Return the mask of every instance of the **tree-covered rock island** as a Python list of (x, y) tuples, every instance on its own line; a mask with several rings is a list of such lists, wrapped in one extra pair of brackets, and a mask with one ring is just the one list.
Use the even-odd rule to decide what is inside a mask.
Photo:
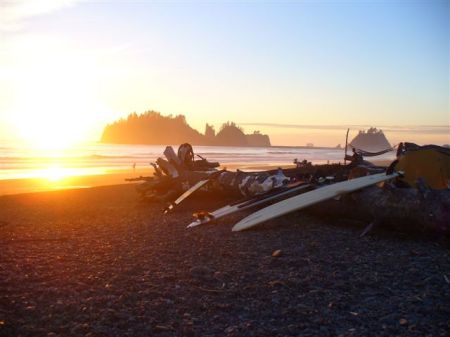
[(133, 113), (124, 118), (107, 125), (104, 129), (101, 140), (101, 142), (107, 143), (126, 144), (142, 144), (157, 145), (189, 143), (193, 145), (226, 146), (249, 146), (262, 147), (271, 146), (269, 136), (256, 131), (251, 134), (245, 134), (243, 129), (232, 122), (228, 122), (223, 124), (217, 134), (213, 126), (206, 124), (204, 134), (194, 129), (188, 124), (184, 115), (170, 116), (163, 116), (158, 112), (152, 111), (148, 111), (142, 114)]

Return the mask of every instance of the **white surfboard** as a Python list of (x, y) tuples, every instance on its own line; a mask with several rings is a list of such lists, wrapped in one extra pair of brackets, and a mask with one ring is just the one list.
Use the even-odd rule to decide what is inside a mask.
[(206, 179), (198, 182), (186, 191), (181, 195), (172, 203), (166, 208), (164, 210), (164, 214), (166, 214), (171, 211), (179, 204), (193, 193), (201, 188), (205, 185), (210, 181), (210, 179)]
[(208, 183), (214, 179), (216, 179), (219, 175), (225, 171), (226, 170), (219, 170), (221, 171), (216, 171), (210, 174), (208, 178), (199, 181), (186, 191), (182, 194), (172, 203), (167, 207), (164, 209), (163, 213), (166, 214), (170, 212), (171, 211), (184, 200), (194, 193), (196, 191), (200, 189)]
[(264, 208), (248, 216), (237, 223), (232, 229), (232, 231), (240, 231), (248, 229), (268, 220), (275, 218), (294, 211), (302, 209), (325, 200), (331, 199), (339, 195), (355, 191), (398, 176), (399, 175), (396, 173), (388, 175), (382, 173), (354, 179), (337, 183), (317, 189), (316, 190), (292, 197)]
[(278, 193), (274, 193), (262, 198), (257, 198), (243, 201), (240, 203), (235, 204), (227, 205), (211, 213), (206, 212), (202, 218), (199, 218), (188, 225), (187, 228), (192, 228), (200, 225), (205, 224), (222, 217), (263, 204), (276, 199), (304, 190), (311, 186), (310, 184), (305, 184), (298, 186), (281, 191)]

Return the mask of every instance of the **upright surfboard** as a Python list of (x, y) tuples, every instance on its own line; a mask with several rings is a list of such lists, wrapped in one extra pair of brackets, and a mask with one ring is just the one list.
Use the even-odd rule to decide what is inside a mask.
[(263, 204), (278, 199), (297, 193), (310, 187), (310, 184), (301, 184), (303, 185), (296, 186), (289, 188), (283, 189), (275, 193), (271, 193), (267, 195), (260, 196), (237, 203), (228, 205), (216, 210), (212, 213), (206, 212), (199, 212), (202, 216), (197, 216), (197, 219), (188, 225), (187, 228), (192, 228), (200, 225), (205, 224), (222, 217)]
[(337, 183), (327, 186), (296, 196), (292, 197), (269, 206), (258, 211), (239, 221), (232, 229), (232, 231), (240, 231), (248, 229), (268, 220), (284, 215), (291, 212), (305, 208), (325, 200), (331, 199), (339, 195), (355, 191), (378, 183), (390, 179), (397, 177), (397, 173), (388, 175), (382, 173), (354, 179)]

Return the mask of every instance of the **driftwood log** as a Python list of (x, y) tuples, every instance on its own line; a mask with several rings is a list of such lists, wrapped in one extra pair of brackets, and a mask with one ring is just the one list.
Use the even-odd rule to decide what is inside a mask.
[(349, 218), (363, 221), (369, 224), (385, 226), (402, 230), (408, 229), (431, 231), (448, 236), (450, 235), (450, 190), (433, 190), (425, 188), (413, 189), (415, 188), (398, 188), (390, 184), (386, 184), (382, 187), (374, 186), (369, 187), (357, 192), (342, 196), (337, 200), (334, 199), (323, 202), (308, 209), (308, 212), (318, 215), (326, 215), (334, 217)]

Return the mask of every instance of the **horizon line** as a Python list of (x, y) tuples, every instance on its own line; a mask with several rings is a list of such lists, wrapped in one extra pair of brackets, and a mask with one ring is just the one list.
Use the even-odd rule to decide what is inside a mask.
[(300, 124), (267, 123), (256, 122), (248, 122), (244, 123), (236, 123), (237, 125), (242, 126), (254, 126), (273, 127), (277, 128), (300, 129), (316, 129), (333, 130), (350, 129), (354, 128), (358, 129), (363, 128), (369, 128), (374, 127), (379, 130), (390, 132), (417, 132), (421, 133), (425, 132), (436, 133), (446, 133), (450, 132), (450, 124), (446, 125), (406, 125), (402, 126), (398, 125), (384, 125), (376, 126), (368, 124), (344, 124), (340, 125), (336, 124), (325, 125), (313, 124), (308, 124), (304, 125)]

